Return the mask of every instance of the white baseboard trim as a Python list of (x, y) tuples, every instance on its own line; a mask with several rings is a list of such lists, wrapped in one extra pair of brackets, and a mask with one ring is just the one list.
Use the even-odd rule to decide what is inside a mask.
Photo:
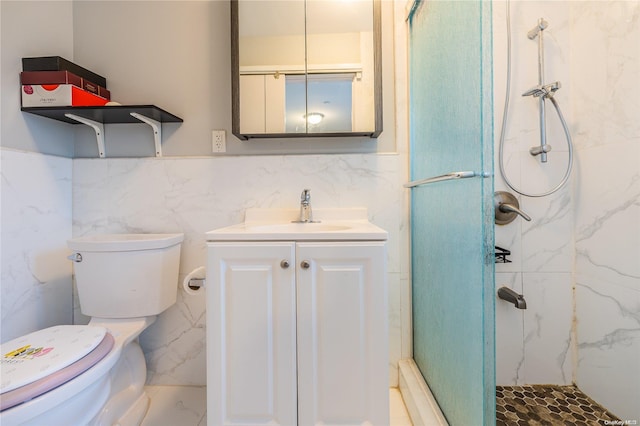
[(413, 359), (399, 360), (399, 385), (402, 396), (414, 426), (447, 426), (449, 425), (446, 419), (418, 369)]

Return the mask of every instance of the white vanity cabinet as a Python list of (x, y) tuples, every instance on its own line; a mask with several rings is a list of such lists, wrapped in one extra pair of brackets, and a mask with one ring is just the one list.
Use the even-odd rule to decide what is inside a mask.
[(387, 297), (384, 241), (226, 241), (208, 243), (207, 292), (207, 416), (209, 425), (388, 425), (389, 421)]

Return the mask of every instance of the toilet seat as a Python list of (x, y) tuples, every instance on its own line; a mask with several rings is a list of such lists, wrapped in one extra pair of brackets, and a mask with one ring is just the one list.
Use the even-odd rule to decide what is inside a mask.
[(0, 410), (8, 409), (23, 402), (28, 401), (53, 389), (81, 374), (104, 358), (114, 346), (114, 339), (105, 327), (64, 325), (43, 329), (0, 345), (1, 363)]

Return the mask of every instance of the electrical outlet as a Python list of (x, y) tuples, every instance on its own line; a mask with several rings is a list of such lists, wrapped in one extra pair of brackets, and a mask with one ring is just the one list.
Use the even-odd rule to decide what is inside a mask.
[(212, 130), (212, 151), (215, 153), (222, 153), (226, 152), (226, 137), (225, 130)]

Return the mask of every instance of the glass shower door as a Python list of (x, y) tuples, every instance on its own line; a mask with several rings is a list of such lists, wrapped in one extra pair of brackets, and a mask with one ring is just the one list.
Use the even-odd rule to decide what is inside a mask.
[[(495, 369), (494, 324), (493, 158), (491, 19), (491, 7), (489, 1), (416, 1), (410, 15), (411, 178), (415, 186), (411, 187), (413, 344), (415, 361), (450, 424), (455, 425), (495, 425)], [(422, 179), (442, 175), (446, 177), (420, 183)]]

